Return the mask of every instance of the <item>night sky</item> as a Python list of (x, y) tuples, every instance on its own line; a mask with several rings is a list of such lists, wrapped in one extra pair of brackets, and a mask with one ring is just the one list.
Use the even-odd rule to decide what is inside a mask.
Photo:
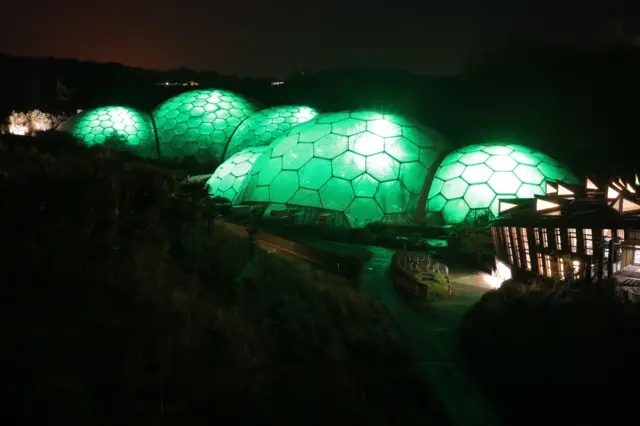
[(59, 0), (30, 0), (25, 3), (14, 1), (2, 7), (3, 23), (0, 27), (0, 52), (23, 56), (51, 56), (120, 63), (148, 68), (168, 69), (183, 66), (199, 70), (213, 70), (223, 74), (258, 77), (273, 76), (284, 77), (294, 70), (311, 71), (354, 66), (399, 68), (421, 73), (449, 74), (458, 72), (465, 57), (478, 52), (520, 43), (547, 42), (589, 45), (623, 37), (628, 40), (639, 34), (640, 1), (624, 0), (555, 0), (478, 0), (352, 1), (233, 0), (229, 1), (209, 0)]

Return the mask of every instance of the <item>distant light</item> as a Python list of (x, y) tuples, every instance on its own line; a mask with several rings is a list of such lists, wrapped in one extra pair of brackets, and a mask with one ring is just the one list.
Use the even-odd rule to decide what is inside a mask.
[(28, 132), (28, 127), (24, 125), (10, 125), (9, 128), (9, 132), (14, 135), (18, 135), (23, 136), (27, 134)]
[(271, 84), (271, 86), (276, 86), (283, 85), (284, 83), (284, 81), (272, 81)]

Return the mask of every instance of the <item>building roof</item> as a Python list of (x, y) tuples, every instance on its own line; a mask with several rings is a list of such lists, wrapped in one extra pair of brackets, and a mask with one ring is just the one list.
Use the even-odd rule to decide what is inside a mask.
[(499, 216), (492, 220), (488, 226), (521, 226), (525, 227), (536, 226), (590, 228), (594, 227), (609, 228), (622, 228), (633, 227), (640, 228), (640, 187), (637, 176), (633, 184), (619, 178), (602, 181), (586, 178), (584, 185), (573, 185), (552, 181), (546, 181), (546, 195), (538, 195), (528, 199), (505, 198), (500, 200)]

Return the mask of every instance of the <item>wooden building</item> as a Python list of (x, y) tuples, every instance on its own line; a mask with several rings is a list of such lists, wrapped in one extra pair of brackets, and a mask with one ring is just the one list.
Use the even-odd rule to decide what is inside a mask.
[(514, 278), (524, 278), (536, 275), (563, 280), (571, 278), (598, 281), (620, 274), (628, 285), (640, 285), (640, 186), (637, 175), (633, 183), (618, 179), (599, 182), (587, 177), (584, 186), (550, 182), (546, 182), (546, 194), (530, 199), (500, 199), (499, 215), (489, 223), (497, 255), (497, 269), (509, 268)]

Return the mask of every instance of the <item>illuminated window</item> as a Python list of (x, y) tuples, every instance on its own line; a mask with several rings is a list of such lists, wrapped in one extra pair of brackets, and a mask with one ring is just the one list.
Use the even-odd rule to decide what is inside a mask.
[(545, 254), (544, 257), (545, 257), (546, 273), (547, 276), (550, 277), (552, 276), (551, 263), (551, 258), (549, 254)]
[(505, 240), (507, 248), (507, 254), (510, 262), (513, 263), (513, 254), (510, 236), (509, 235), (509, 228), (505, 226), (503, 229), (504, 233)]
[(593, 255), (593, 247), (592, 234), (592, 230), (590, 229), (583, 229), (585, 252), (586, 255)]
[(519, 246), (519, 241), (517, 233), (517, 228), (512, 226), (511, 231), (514, 243), (514, 249), (515, 253), (516, 263), (518, 266), (522, 266), (521, 263), (520, 253)]
[(526, 267), (527, 270), (531, 271), (532, 269), (530, 254), (530, 249), (527, 232), (526, 228), (521, 228), (521, 232), (522, 238), (525, 257)]
[(577, 253), (577, 233), (575, 228), (568, 228), (568, 235), (572, 254), (573, 253)]
[(565, 279), (565, 274), (564, 259), (560, 258), (559, 261), (559, 272), (561, 279)]
[(560, 228), (555, 228), (555, 239), (556, 247), (558, 251), (562, 250), (562, 245), (561, 232)]
[(617, 235), (621, 242), (622, 240), (623, 242), (625, 235), (624, 229), (617, 229), (616, 232)]
[(534, 228), (534, 234), (535, 242), (536, 246), (540, 246), (540, 232), (539, 228)]
[(542, 228), (542, 235), (543, 247), (546, 248), (548, 247), (548, 237), (547, 230), (546, 228)]
[(544, 274), (544, 270), (542, 254), (540, 253), (536, 253), (537, 255), (538, 268), (538, 272), (541, 274)]
[(580, 271), (580, 261), (578, 260), (574, 260), (573, 263), (573, 272), (576, 276)]

